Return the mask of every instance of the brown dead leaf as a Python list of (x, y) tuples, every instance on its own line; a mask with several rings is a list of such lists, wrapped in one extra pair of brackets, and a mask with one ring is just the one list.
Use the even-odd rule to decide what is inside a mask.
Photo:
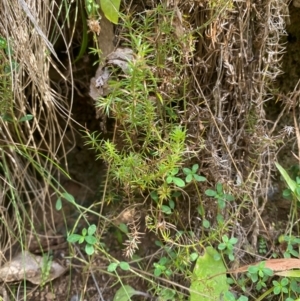
[[(300, 268), (300, 259), (292, 258), (282, 258), (280, 259), (274, 259), (266, 260), (265, 263), (265, 267), (270, 269), (275, 272), (278, 271), (285, 271), (293, 269)], [(246, 265), (234, 270), (228, 272), (233, 273), (242, 273), (247, 272), (250, 266), (254, 266), (259, 264), (259, 261), (258, 263), (250, 265)]]
[(101, 31), (101, 27), (98, 20), (90, 19), (87, 22), (87, 23), (91, 32), (96, 33), (98, 35), (99, 35)]
[(130, 207), (123, 210), (113, 221), (114, 224), (118, 226), (122, 223), (126, 224), (134, 222), (134, 220), (138, 219), (140, 216), (139, 211), (138, 213), (134, 207)]
[(59, 264), (53, 261), (51, 263), (49, 275), (45, 278), (42, 273), (44, 262), (43, 257), (32, 254), (26, 251), (25, 251), (15, 256), (11, 261), (7, 262), (4, 266), (0, 268), (0, 280), (4, 282), (12, 282), (16, 281), (27, 280), (34, 284), (41, 284), (52, 280), (59, 277), (61, 275), (67, 270)]
[(98, 68), (95, 77), (91, 79), (90, 88), (90, 95), (95, 101), (100, 97), (108, 95), (110, 93), (110, 89), (108, 83), (109, 80), (112, 74), (112, 67), (119, 67), (125, 75), (128, 71), (130, 66), (129, 62), (133, 60), (134, 56), (132, 49), (128, 48), (118, 48), (107, 56), (106, 61), (104, 65), (102, 63)]

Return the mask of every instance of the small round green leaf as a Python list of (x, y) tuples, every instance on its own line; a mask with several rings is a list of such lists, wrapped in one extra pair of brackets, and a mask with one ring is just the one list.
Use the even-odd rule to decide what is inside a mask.
[(224, 293), (224, 300), (231, 301), (236, 301), (236, 298), (234, 294), (229, 291), (228, 291)]
[(171, 215), (172, 211), (170, 207), (166, 205), (162, 205), (161, 208), (162, 212), (169, 215), (170, 213)]
[(248, 268), (248, 272), (251, 274), (256, 274), (258, 271), (258, 267), (256, 266), (249, 266)]
[(281, 285), (284, 286), (288, 285), (289, 283), (289, 279), (287, 278), (283, 278), (281, 281)]
[(85, 247), (85, 251), (87, 255), (92, 255), (94, 253), (94, 249), (93, 245), (87, 244)]
[(224, 223), (224, 219), (223, 215), (219, 214), (217, 216), (217, 221), (219, 224), (223, 224)]
[(56, 203), (55, 207), (57, 211), (61, 210), (62, 208), (62, 202), (61, 198), (58, 198), (56, 202)]
[(182, 196), (182, 193), (179, 191), (175, 191), (173, 192), (172, 192), (171, 196), (175, 198)]
[(205, 195), (212, 197), (216, 196), (217, 192), (216, 194), (216, 191), (209, 189), (208, 188), (205, 192)]
[(169, 206), (172, 210), (173, 209), (175, 208), (175, 202), (173, 200), (169, 200)]
[(133, 295), (137, 294), (139, 293), (130, 286), (128, 285), (123, 285), (116, 293), (114, 297), (113, 301), (130, 301), (132, 296), (135, 296)]
[(193, 175), (192, 174), (188, 174), (186, 177), (185, 181), (187, 182), (185, 183), (190, 183), (192, 181), (193, 177)]
[(194, 175), (194, 179), (198, 182), (205, 182), (206, 180), (206, 178), (202, 176), (195, 174)]
[(194, 252), (195, 253), (191, 253), (190, 256), (190, 261), (192, 261), (192, 262), (196, 260), (198, 257), (199, 256), (198, 253)]
[(185, 182), (180, 178), (176, 177), (173, 177), (173, 183), (177, 186), (181, 188), (183, 188), (185, 186)]
[(75, 243), (79, 241), (82, 236), (77, 234), (72, 234), (68, 236), (67, 241), (71, 243)]
[(229, 243), (229, 239), (227, 235), (223, 235), (222, 238), (223, 242), (227, 243), (228, 241)]
[(93, 245), (97, 243), (97, 238), (94, 236), (85, 236), (85, 241), (89, 244)]
[(74, 197), (70, 194), (66, 192), (67, 193), (63, 193), (62, 196), (64, 198), (71, 203), (75, 203), (75, 201)]
[(281, 293), (281, 288), (279, 286), (275, 286), (273, 290), (273, 292), (276, 296), (277, 295)]
[(264, 268), (264, 270), (263, 270), (265, 275), (271, 276), (270, 277), (274, 275), (274, 273), (272, 269), (268, 268)]
[(226, 249), (226, 245), (223, 243), (221, 243), (218, 245), (218, 249), (221, 250), (225, 250)]
[(114, 272), (117, 268), (119, 264), (114, 262), (112, 263), (110, 263), (107, 269), (108, 272)]
[(183, 171), (185, 175), (188, 175), (192, 173), (192, 171), (188, 168), (183, 168)]
[(218, 182), (216, 186), (216, 190), (218, 194), (222, 195), (223, 193), (223, 188), (222, 184)]
[(155, 277), (159, 277), (162, 273), (162, 270), (160, 268), (156, 268), (154, 271), (154, 275)]
[(179, 170), (179, 168), (175, 168), (171, 171), (171, 175), (174, 176), (177, 174), (178, 174)]
[(122, 270), (127, 271), (130, 269), (130, 265), (126, 262), (122, 261), (122, 263), (121, 261), (119, 265)]
[(202, 225), (203, 223), (203, 227), (207, 229), (211, 228), (210, 227), (210, 222), (208, 220), (204, 219)]
[(97, 228), (95, 224), (93, 224), (89, 226), (88, 231), (88, 235), (93, 235), (96, 231)]
[(225, 201), (223, 199), (219, 198), (218, 201), (218, 206), (220, 209), (224, 209), (225, 207)]
[(158, 201), (158, 195), (157, 191), (152, 191), (150, 194), (151, 198), (155, 201)]
[(193, 174), (194, 173), (196, 173), (198, 171), (199, 167), (199, 165), (198, 164), (194, 164), (192, 167)]
[(172, 176), (168, 176), (166, 180), (166, 181), (168, 184), (172, 183), (173, 177)]
[(123, 233), (127, 234), (129, 231), (127, 225), (123, 223), (120, 223), (118, 227)]

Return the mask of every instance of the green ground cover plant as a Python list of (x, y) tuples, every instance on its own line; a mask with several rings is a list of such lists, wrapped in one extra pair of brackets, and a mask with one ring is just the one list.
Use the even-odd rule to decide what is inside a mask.
[(94, 252), (95, 251), (94, 246), (98, 241), (96, 237), (94, 235), (96, 231), (96, 225), (93, 224), (88, 227), (88, 229), (84, 228), (82, 229), (82, 233), (80, 234), (76, 234), (74, 233), (68, 236), (68, 242), (73, 243), (74, 243), (78, 242), (79, 244), (86, 243), (85, 247), (85, 251), (87, 255), (92, 255)]
[[(219, 241), (218, 248), (224, 259), (228, 257), (229, 261), (235, 261), (235, 255), (238, 238), (230, 237), (226, 234), (231, 226), (231, 222), (226, 215), (231, 203), (236, 201), (235, 195), (227, 192), (228, 188), (221, 182), (216, 183), (215, 189), (210, 188), (199, 190), (199, 185), (208, 180), (199, 173), (199, 164), (191, 164), (191, 168), (187, 166), (192, 158), (187, 159), (185, 146), (187, 142), (187, 127), (177, 125), (182, 117), (180, 113), (181, 108), (185, 113), (188, 106), (186, 94), (180, 95), (180, 102), (177, 94), (166, 95), (160, 92), (163, 83), (160, 75), (164, 72), (162, 68), (168, 58), (172, 58), (178, 75), (183, 71), (179, 63), (183, 58), (176, 40), (168, 39), (158, 50), (152, 42), (152, 28), (156, 14), (163, 14), (165, 17), (159, 30), (167, 36), (174, 29), (167, 20), (174, 18), (173, 12), (165, 11), (165, 5), (159, 5), (154, 12), (150, 12), (147, 16), (141, 16), (142, 23), (137, 24), (132, 19), (126, 17), (122, 20), (127, 39), (126, 46), (135, 50), (135, 59), (129, 62), (128, 73), (115, 77), (109, 81), (112, 91), (107, 96), (99, 98), (96, 104), (107, 116), (113, 118), (115, 124), (114, 131), (114, 136), (113, 140), (101, 139), (97, 133), (86, 133), (87, 140), (86, 144), (96, 150), (98, 154), (98, 158), (106, 161), (109, 167), (108, 177), (114, 182), (119, 184), (119, 193), (131, 200), (132, 196), (149, 195), (154, 202), (152, 206), (153, 214), (148, 217), (147, 228), (161, 235), (161, 239), (172, 247), (172, 252), (162, 242), (158, 243), (164, 250), (167, 256), (162, 256), (153, 263), (153, 276), (167, 279), (167, 284), (175, 274), (188, 275), (188, 264), (195, 246), (192, 238), (188, 244), (183, 240), (196, 234), (186, 230), (181, 232), (173, 227), (178, 201), (182, 202), (184, 198), (184, 189), (193, 184), (197, 187), (200, 198), (205, 195), (216, 201), (218, 210), (217, 223), (211, 231), (212, 224), (207, 220), (203, 204), (200, 200), (199, 212), (205, 229), (210, 229), (211, 233), (203, 235), (200, 239), (200, 245), (206, 242), (213, 243)], [(257, 291), (267, 286), (268, 270), (259, 266), (250, 268), (247, 278), (256, 284)], [(247, 296), (242, 296), (237, 299), (228, 290), (225, 300), (248, 300)], [(185, 297), (175, 293), (163, 300), (177, 300)], [(168, 217), (168, 222), (157, 217), (162, 214)], [(277, 294), (279, 285), (275, 281), (274, 290)], [(171, 82), (180, 83), (180, 78), (175, 77)], [(186, 88), (189, 84), (185, 78), (182, 83)], [(152, 53), (156, 53), (156, 60), (153, 59)], [(155, 287), (156, 292), (160, 291)], [(176, 233), (175, 237), (172, 232)]]
[[(6, 235), (20, 241), (22, 249), (27, 249), (26, 235), (29, 230), (38, 237), (39, 229), (50, 232), (46, 215), (39, 226), (34, 225), (36, 207), (45, 209), (50, 202), (50, 193), (39, 194), (50, 187), (57, 198), (54, 209), (61, 213), (71, 207), (77, 218), (66, 226), (65, 237), (70, 247), (70, 258), (80, 261), (86, 275), (92, 276), (99, 298), (103, 300), (95, 275), (99, 271), (114, 280), (111, 288), (119, 287), (113, 300), (126, 301), (137, 295), (162, 301), (173, 300), (297, 300), (299, 296), (298, 265), (279, 272), (269, 267), (271, 254), (285, 260), (299, 257), (299, 240), (298, 211), (300, 196), (300, 179), (289, 175), (275, 160), (276, 141), (284, 141), (284, 136), (273, 137), (265, 113), (265, 105), (273, 99), (276, 90), (272, 86), (280, 71), (279, 64), (283, 47), (279, 39), (285, 32), (283, 19), (285, 2), (275, 1), (254, 5), (242, 2), (224, 1), (199, 2), (195, 1), (150, 1), (86, 0), (56, 3), (57, 19), (47, 30), (54, 36), (48, 41), (37, 22), (25, 32), (10, 30), (11, 36), (0, 31), (0, 83), (1, 147), (0, 173), (1, 185), (7, 200), (0, 206), (7, 209), (0, 217), (4, 229), (10, 229), (11, 211), (15, 219), (12, 231)], [(116, 48), (130, 48), (133, 54), (131, 59), (126, 60), (126, 69), (111, 67), (107, 95), (100, 96), (93, 105), (108, 129), (107, 133), (80, 128), (86, 147), (94, 151), (97, 159), (103, 161), (107, 168), (101, 196), (83, 204), (61, 186), (58, 177), (62, 174), (67, 177), (60, 166), (64, 164), (65, 150), (60, 153), (54, 142), (62, 143), (65, 132), (70, 129), (71, 109), (52, 89), (61, 87), (56, 81), (49, 83), (49, 70), (53, 57), (59, 61), (51, 42), (61, 43), (57, 33), (63, 34), (64, 53), (69, 59), (62, 77), (72, 74), (67, 86), (71, 88), (68, 101), (73, 104), (74, 90), (81, 93), (72, 78), (75, 68), (93, 58), (92, 64), (105, 63), (97, 37), (101, 32), (101, 20), (104, 16), (116, 25)], [(276, 165), (287, 186), (282, 195), (292, 202), (286, 228), (277, 229), (280, 239), (264, 224), (263, 211), (268, 204), (268, 190)], [(75, 29), (71, 28), (72, 18), (81, 22), (81, 43), (76, 51), (71, 47)], [(122, 259), (116, 257), (108, 245), (103, 242), (107, 234), (123, 252)], [(42, 288), (49, 276), (52, 257), (45, 253)], [(149, 293), (142, 292), (128, 284), (131, 277), (140, 280)], [(22, 57), (20, 49), (38, 50), (42, 41), (47, 45), (38, 54), (30, 52)], [(23, 5), (20, 15), (32, 20), (32, 12), (20, 1)], [(143, 241), (147, 235), (154, 240), (148, 240), (145, 248), (154, 253), (142, 254)], [(127, 220), (119, 217), (120, 208), (131, 217)], [(244, 272), (233, 272), (246, 263), (251, 263)], [(33, 43), (19, 45), (18, 35)], [(100, 256), (103, 266), (95, 268), (95, 263)], [(52, 5), (39, 7), (44, 12)], [(14, 173), (16, 169), (22, 171), (19, 177)], [(93, 37), (93, 46), (89, 40), (90, 31)], [(17, 87), (28, 76), (29, 81)], [(130, 10), (133, 2), (137, 11)], [(65, 225), (69, 218), (63, 214)], [(24, 24), (22, 17), (16, 24)], [(97, 219), (90, 223), (91, 216)]]

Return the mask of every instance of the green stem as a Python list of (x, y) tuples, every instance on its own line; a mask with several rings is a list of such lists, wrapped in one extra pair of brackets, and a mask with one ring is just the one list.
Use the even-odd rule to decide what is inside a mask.
[(87, 30), (88, 32), (87, 25), (87, 21), (82, 2), (81, 1), (80, 7), (82, 22), (83, 28), (82, 37), (82, 41), (79, 53), (73, 63), (75, 64), (78, 61), (82, 58), (86, 51), (88, 43), (88, 37)]

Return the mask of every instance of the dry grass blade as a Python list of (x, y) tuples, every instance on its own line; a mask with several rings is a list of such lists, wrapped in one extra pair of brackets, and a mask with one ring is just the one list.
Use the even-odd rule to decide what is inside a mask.
[[(1, 207), (8, 209), (0, 212), (5, 235), (1, 237), (1, 249), (9, 249), (7, 243), (12, 244), (17, 238), (22, 246), (26, 244), (24, 227), (30, 228), (35, 231), (33, 222), (39, 220), (46, 229), (54, 228), (51, 216), (46, 216), (46, 208), (49, 204), (50, 196), (49, 187), (53, 184), (53, 175), (59, 176), (60, 172), (58, 166), (64, 163), (66, 153), (62, 144), (65, 131), (70, 122), (70, 106), (66, 100), (52, 89), (49, 77), (50, 66), (54, 63), (50, 55), (49, 50), (56, 56), (52, 45), (48, 37), (52, 30), (52, 18), (54, 14), (50, 9), (57, 9), (53, 1), (43, 1), (5, 0), (0, 3), (0, 38), (7, 43), (7, 48), (1, 57), (0, 66), (7, 69), (5, 92), (6, 97), (0, 100), (7, 103), (7, 109), (0, 112), (1, 166), (1, 188), (3, 192), (1, 200)], [(43, 212), (43, 216), (35, 216), (38, 207), (42, 209), (38, 212)], [(11, 214), (15, 215), (13, 219), (8, 218)]]
[(35, 29), (42, 38), (44, 42), (48, 48), (57, 60), (59, 60), (51, 42), (48, 39), (41, 28), (40, 27), (37, 22), (37, 18), (33, 16), (33, 15), (27, 4), (24, 0), (18, 0), (19, 5), (20, 5), (26, 14), (27, 16), (33, 24), (35, 28)]

